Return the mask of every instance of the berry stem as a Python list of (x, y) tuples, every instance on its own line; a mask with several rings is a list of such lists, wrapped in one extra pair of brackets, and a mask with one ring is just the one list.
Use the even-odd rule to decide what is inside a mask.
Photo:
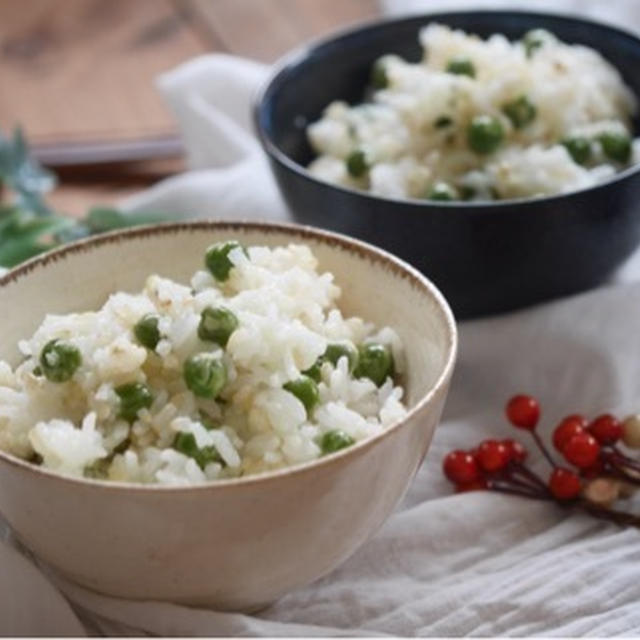
[(539, 435), (536, 431), (530, 431), (531, 434), (538, 447), (553, 469), (557, 466), (549, 452)]
[(530, 480), (517, 477), (515, 471), (511, 470), (511, 473), (509, 470), (504, 473), (499, 475), (496, 479), (500, 482), (504, 482), (506, 485), (518, 487), (528, 491), (539, 492), (541, 488), (536, 484), (531, 482)]
[(640, 463), (626, 456), (618, 447), (614, 446), (612, 448), (612, 457), (623, 465), (640, 472)]
[(518, 462), (512, 461), (511, 464), (514, 473), (526, 476), (536, 487), (545, 490), (543, 491), (548, 492), (547, 485), (533, 472), (529, 468), (522, 464)]
[(640, 529), (640, 516), (633, 514), (603, 507), (600, 507), (584, 501), (580, 501), (575, 505), (580, 509), (585, 511), (598, 518), (613, 522), (621, 526), (632, 526)]
[(625, 471), (625, 468), (614, 460), (608, 460), (608, 466), (607, 464), (608, 471), (617, 477), (631, 484), (640, 486), (640, 478), (635, 475), (631, 475)]
[(530, 490), (521, 489), (505, 483), (496, 482), (495, 480), (489, 480), (487, 483), (487, 488), (492, 491), (534, 499), (545, 500), (549, 499), (547, 496), (538, 492), (534, 492)]

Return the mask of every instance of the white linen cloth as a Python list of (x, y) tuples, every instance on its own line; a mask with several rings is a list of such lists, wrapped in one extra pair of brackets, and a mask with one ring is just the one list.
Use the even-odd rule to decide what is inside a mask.
[(378, 0), (386, 14), (397, 14), (423, 12), (452, 11), (471, 9), (487, 9), (526, 10), (572, 14), (605, 22), (627, 29), (637, 30), (640, 26), (640, 3), (636, 0), (455, 0)]
[[(455, 495), (439, 470), (444, 454), (454, 448), (470, 448), (484, 438), (512, 436), (529, 445), (526, 435), (506, 426), (502, 407), (511, 394), (524, 391), (538, 396), (543, 404), (542, 434), (548, 437), (555, 421), (567, 413), (612, 410), (622, 415), (640, 409), (640, 332), (636, 331), (640, 307), (639, 259), (631, 260), (614, 283), (595, 291), (499, 317), (460, 324), (460, 354), (446, 410), (428, 455), (401, 505), (377, 534), (329, 576), (290, 594), (259, 614), (247, 615), (183, 607), (169, 603), (125, 601), (92, 593), (45, 571), (37, 572), (26, 550), (21, 558), (8, 528), (0, 526), (0, 634), (79, 634), (79, 621), (90, 634), (208, 636), (258, 635), (277, 636), (326, 635), (496, 635), (599, 636), (640, 634), (640, 586), (636, 563), (640, 562), (640, 532), (563, 511), (553, 505), (485, 492)], [(126, 209), (182, 211), (190, 217), (289, 219), (252, 130), (248, 102), (267, 71), (264, 66), (220, 54), (194, 60), (160, 78), (159, 86), (174, 111), (185, 138), (191, 170), (125, 202)], [(26, 627), (18, 606), (2, 606), (2, 602), (28, 602), (34, 615)], [(535, 468), (546, 474), (545, 461), (529, 446)], [(58, 597), (61, 592), (71, 604), (72, 610)]]

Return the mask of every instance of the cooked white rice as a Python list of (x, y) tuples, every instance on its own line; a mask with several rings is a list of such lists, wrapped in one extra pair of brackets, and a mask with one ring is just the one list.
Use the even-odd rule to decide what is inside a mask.
[[(402, 374), (403, 360), (401, 342), (392, 328), (377, 329), (359, 317), (344, 318), (336, 304), (341, 292), (330, 273), (318, 273), (316, 258), (307, 246), (293, 245), (283, 248), (254, 247), (230, 251), (229, 258), (234, 265), (226, 282), (219, 282), (207, 271), (197, 271), (188, 286), (157, 275), (149, 276), (141, 294), (113, 293), (99, 311), (47, 316), (34, 335), (18, 344), (25, 359), (15, 370), (0, 360), (0, 449), (64, 474), (140, 483), (191, 484), (264, 472), (319, 458), (323, 434), (338, 429), (355, 441), (370, 438), (404, 416), (403, 389), (389, 376), (379, 387), (366, 377), (356, 378), (350, 371), (347, 357), (322, 364), (318, 406), (308, 413), (298, 397), (282, 387), (288, 381), (297, 379), (321, 357), (330, 343), (361, 345), (372, 342), (385, 345), (393, 355), (395, 372)], [(216, 399), (199, 398), (187, 388), (183, 373), (184, 360), (199, 352), (219, 353), (226, 367), (229, 381)], [(56, 338), (79, 349), (83, 361), (68, 382), (53, 382), (41, 373), (40, 355), (44, 346)], [(197, 328), (204, 308), (222, 305), (234, 313), (239, 323), (224, 349), (198, 337)], [(123, 383), (144, 382), (153, 392), (152, 406), (140, 410), (132, 423), (120, 417), (120, 400), (115, 390)], [(199, 448), (215, 447), (219, 458), (201, 467), (195, 458), (175, 449), (176, 436), (179, 432), (192, 434)], [(135, 324), (148, 313), (156, 314), (162, 337), (153, 351), (140, 345), (134, 334)]]
[[(394, 55), (385, 56), (376, 64), (384, 70), (386, 87), (369, 92), (367, 101), (354, 107), (338, 100), (328, 105), (321, 119), (308, 127), (308, 138), (317, 155), (308, 168), (319, 179), (393, 198), (431, 198), (444, 185), (451, 199), (489, 200), (537, 197), (583, 189), (611, 177), (616, 171), (640, 160), (640, 141), (633, 141), (630, 157), (619, 160), (605, 154), (601, 142), (602, 134), (619, 133), (629, 137), (632, 116), (636, 113), (636, 99), (615, 68), (592, 48), (563, 43), (547, 32), (537, 31), (533, 36), (541, 45), (528, 54), (524, 41), (511, 42), (501, 34), (485, 39), (433, 23), (420, 31), (423, 60), (413, 65)], [(503, 140), (493, 152), (478, 153), (470, 148), (467, 132), (473, 118), (482, 115), (497, 119), (503, 130)], [(534, 117), (517, 127), (505, 111), (505, 106), (524, 97), (534, 109)], [(588, 140), (591, 158), (578, 164), (561, 142), (578, 137)], [(369, 169), (356, 177), (348, 169), (348, 159), (355, 151), (363, 153)], [(466, 60), (472, 64), (476, 77), (446, 71), (451, 60)]]

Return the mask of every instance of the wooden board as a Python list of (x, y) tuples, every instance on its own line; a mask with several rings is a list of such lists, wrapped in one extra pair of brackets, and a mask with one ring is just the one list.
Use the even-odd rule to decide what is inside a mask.
[(188, 0), (192, 16), (197, 16), (201, 28), (227, 51), (267, 62), (271, 62), (299, 44), (341, 27), (376, 16), (379, 12), (376, 0)]
[[(217, 50), (270, 62), (302, 42), (353, 22), (371, 18), (378, 13), (376, 0), (26, 0), (0, 0), (0, 129), (5, 132), (20, 123), (32, 144), (51, 167), (100, 162), (103, 170), (91, 180), (76, 177), (73, 171), (65, 171), (63, 185), (53, 197), (66, 209), (81, 213), (94, 185), (96, 198), (110, 203), (123, 194), (142, 188), (158, 178), (157, 171), (140, 171), (139, 161), (180, 155), (179, 137), (170, 114), (154, 87), (154, 77), (195, 56)], [(125, 161), (137, 161), (135, 171)], [(169, 172), (182, 165), (169, 163)]]
[(0, 128), (5, 130), (21, 123), (33, 144), (111, 142), (169, 138), (176, 133), (170, 114), (154, 89), (154, 78), (159, 74), (194, 56), (211, 51), (225, 51), (269, 62), (304, 40), (343, 24), (375, 14), (374, 0), (84, 0), (30, 0), (26, 3), (13, 0), (0, 0)]
[(33, 144), (128, 140), (152, 137), (165, 137), (175, 133), (171, 116), (155, 92), (152, 80), (157, 74), (202, 51), (202, 43), (170, 0), (30, 0), (26, 3), (13, 0), (0, 0), (0, 125), (4, 129), (21, 123)]

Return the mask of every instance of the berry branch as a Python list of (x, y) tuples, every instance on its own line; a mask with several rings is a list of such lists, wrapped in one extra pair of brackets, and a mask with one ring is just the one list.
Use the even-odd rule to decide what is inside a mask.
[(571, 414), (562, 419), (555, 428), (552, 435), (553, 446), (574, 469), (559, 466), (537, 431), (541, 413), (539, 404), (535, 398), (525, 395), (516, 395), (506, 404), (506, 417), (513, 426), (528, 432), (553, 469), (546, 482), (525, 464), (528, 453), (522, 444), (514, 440), (486, 440), (470, 451), (458, 450), (449, 453), (443, 460), (443, 473), (456, 487), (456, 492), (475, 490), (487, 490), (534, 499), (552, 501), (566, 508), (572, 508), (621, 525), (640, 527), (640, 516), (612, 509), (611, 505), (621, 496), (627, 496), (640, 486), (640, 462), (628, 456), (619, 446), (620, 440), (629, 448), (640, 449), (640, 416), (632, 416), (621, 422), (612, 414), (603, 414), (590, 421), (580, 414)]

